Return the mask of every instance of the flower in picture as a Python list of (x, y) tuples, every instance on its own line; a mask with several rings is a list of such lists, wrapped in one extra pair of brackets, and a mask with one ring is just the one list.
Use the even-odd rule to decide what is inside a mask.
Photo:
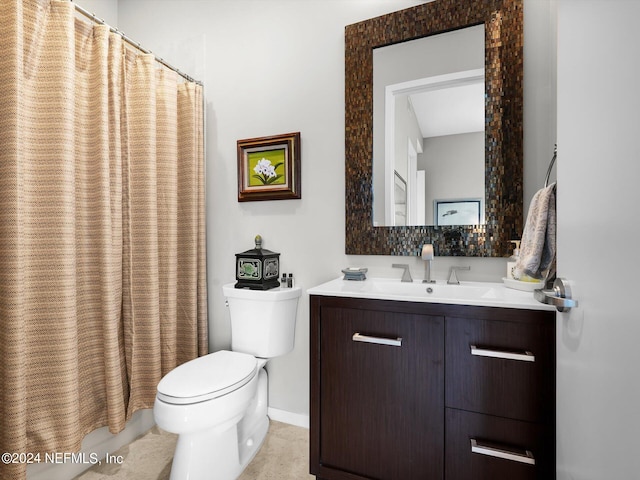
[(259, 160), (253, 170), (256, 174), (252, 177), (260, 180), (265, 186), (271, 184), (282, 177), (284, 175), (276, 173), (276, 169), (283, 165), (283, 162), (280, 162), (274, 165), (272, 165), (271, 161), (265, 158), (261, 158), (263, 159)]

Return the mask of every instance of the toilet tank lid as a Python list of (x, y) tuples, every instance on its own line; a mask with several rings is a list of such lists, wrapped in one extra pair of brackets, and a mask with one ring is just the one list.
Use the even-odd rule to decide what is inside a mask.
[(159, 397), (172, 403), (181, 403), (199, 401), (217, 397), (235, 390), (247, 383), (257, 372), (257, 361), (254, 356), (243, 353), (223, 350), (203, 356), (187, 362), (177, 367), (162, 378), (157, 387)]

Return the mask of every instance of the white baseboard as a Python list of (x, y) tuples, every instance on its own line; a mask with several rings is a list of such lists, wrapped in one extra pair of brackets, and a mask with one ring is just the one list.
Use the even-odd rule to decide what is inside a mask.
[(270, 419), (284, 423), (309, 429), (309, 415), (294, 413), (270, 407), (268, 409), (268, 415)]

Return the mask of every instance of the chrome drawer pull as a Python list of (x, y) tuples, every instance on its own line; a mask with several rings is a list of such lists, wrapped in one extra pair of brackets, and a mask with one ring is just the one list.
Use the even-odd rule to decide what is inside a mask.
[(524, 351), (520, 353), (512, 351), (496, 350), (492, 350), (484, 348), (479, 348), (474, 345), (470, 345), (471, 353), (472, 355), (505, 359), (515, 360), (522, 361), (535, 362), (535, 357), (533, 353), (529, 351)]
[(379, 337), (364, 335), (357, 332), (353, 334), (352, 339), (354, 341), (368, 343), (393, 346), (401, 347), (402, 342), (402, 338), (398, 337), (394, 339), (392, 338)]
[(531, 451), (525, 450), (524, 454), (514, 452), (493, 447), (488, 445), (484, 445), (475, 439), (471, 439), (471, 451), (478, 454), (495, 457), (517, 462), (533, 465), (535, 465), (535, 460)]

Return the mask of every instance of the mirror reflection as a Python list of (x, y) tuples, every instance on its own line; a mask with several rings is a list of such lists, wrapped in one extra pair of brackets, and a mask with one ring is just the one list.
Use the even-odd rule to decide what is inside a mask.
[(373, 222), (375, 226), (485, 224), (485, 39), (484, 24), (373, 49)]

